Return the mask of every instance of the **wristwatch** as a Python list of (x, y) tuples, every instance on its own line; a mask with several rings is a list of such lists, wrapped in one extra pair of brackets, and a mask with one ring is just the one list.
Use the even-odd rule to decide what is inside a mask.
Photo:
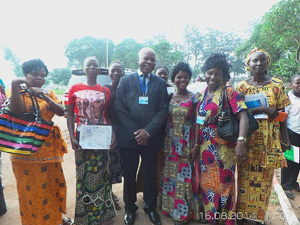
[(246, 142), (248, 140), (244, 137), (241, 137), (241, 136), (237, 138), (237, 141), (242, 141)]

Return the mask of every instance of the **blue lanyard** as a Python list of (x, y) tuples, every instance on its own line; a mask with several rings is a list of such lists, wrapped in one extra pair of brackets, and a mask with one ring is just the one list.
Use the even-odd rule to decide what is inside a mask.
[(147, 83), (144, 88), (143, 83), (143, 82), (140, 76), (138, 75), (141, 87), (143, 94), (144, 97), (145, 95), (145, 93), (147, 89), (149, 82), (149, 80)]
[(205, 108), (206, 102), (207, 92), (205, 92), (204, 97), (202, 102), (203, 102), (201, 109), (201, 111)]

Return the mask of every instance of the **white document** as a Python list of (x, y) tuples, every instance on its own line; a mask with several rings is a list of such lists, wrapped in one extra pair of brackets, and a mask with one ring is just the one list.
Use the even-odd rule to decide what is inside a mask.
[(82, 125), (80, 128), (80, 133), (79, 144), (81, 145), (82, 149), (104, 149), (109, 150), (110, 148), (112, 136), (112, 127), (110, 126), (87, 125), (86, 125)]
[[(245, 95), (245, 99), (244, 101), (248, 108), (250, 109), (260, 107), (267, 107), (269, 106), (266, 94), (264, 93), (266, 92), (262, 92), (260, 93), (249, 95)], [(258, 114), (254, 115), (254, 118), (257, 119), (268, 119), (268, 115), (264, 113), (260, 114)]]
[(175, 91), (174, 87), (167, 87), (167, 91), (170, 96), (171, 93), (175, 93)]

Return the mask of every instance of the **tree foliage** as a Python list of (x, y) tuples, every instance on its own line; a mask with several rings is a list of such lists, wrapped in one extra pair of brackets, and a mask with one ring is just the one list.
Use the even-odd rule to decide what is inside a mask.
[(111, 40), (103, 39), (99, 39), (94, 37), (88, 36), (72, 40), (65, 48), (65, 54), (68, 59), (68, 67), (73, 68), (82, 68), (85, 58), (92, 56), (96, 57), (97, 58), (99, 62), (99, 66), (104, 67), (106, 66), (107, 58), (107, 45), (108, 47), (108, 62), (110, 62), (112, 58), (114, 49), (114, 45), (112, 41)]
[(23, 77), (23, 73), (22, 71), (20, 59), (16, 56), (8, 46), (4, 46), (3, 48), (4, 52), (4, 58), (6, 61), (10, 61), (12, 65), (13, 69), (13, 73), (18, 77)]
[(59, 85), (67, 85), (70, 79), (72, 74), (71, 69), (67, 68), (54, 68), (49, 74), (49, 80), (51, 80), (54, 84)]
[(184, 41), (185, 45), (185, 51), (186, 61), (193, 61), (194, 73), (195, 75), (200, 73), (200, 68), (202, 64), (211, 54), (216, 53), (223, 53), (227, 56), (233, 67), (233, 73), (238, 74), (244, 73), (244, 69), (241, 60), (235, 57), (234, 53), (237, 47), (243, 43), (243, 40), (232, 33), (221, 32), (217, 30), (213, 29), (206, 29), (202, 30), (195, 26), (187, 25), (185, 28), (185, 37)]
[(148, 46), (150, 46), (155, 51), (156, 57), (156, 65), (162, 65), (166, 66), (170, 69), (179, 62), (183, 60), (182, 52), (175, 50), (173, 46), (170, 42), (166, 40), (165, 36), (157, 36), (150, 42), (148, 42)]
[(139, 50), (143, 47), (144, 47), (142, 44), (138, 43), (133, 39), (125, 39), (115, 47), (115, 50), (113, 58), (122, 61), (125, 67), (128, 68), (136, 69), (138, 68), (138, 64), (137, 59)]
[(254, 27), (254, 31), (249, 39), (241, 48), (237, 49), (237, 54), (244, 57), (254, 47), (262, 48), (269, 52), (273, 61), (270, 69), (272, 76), (286, 77), (287, 78), (300, 71), (299, 65), (300, 43), (300, 0), (282, 0), (273, 6), (270, 11), (265, 14), (261, 22)]

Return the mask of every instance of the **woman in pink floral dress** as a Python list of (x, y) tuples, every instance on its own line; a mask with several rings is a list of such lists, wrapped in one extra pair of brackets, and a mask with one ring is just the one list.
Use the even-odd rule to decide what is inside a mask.
[(236, 163), (241, 164), (247, 162), (247, 152), (245, 146), (245, 140), (239, 140), (235, 142), (228, 142), (220, 138), (217, 132), (218, 120), (218, 116), (221, 110), (223, 89), (227, 87), (227, 94), (230, 105), (236, 117), (240, 120), (239, 127), (239, 139), (245, 138), (247, 134), (249, 124), (247, 115), (244, 110), (246, 106), (239, 94), (231, 87), (223, 85), (230, 79), (229, 71), (230, 67), (224, 54), (213, 54), (206, 60), (202, 69), (208, 86), (201, 97), (197, 109), (197, 119), (195, 145), (200, 145), (200, 181), (201, 195), (205, 212), (204, 216), (211, 224), (219, 224), (223, 223), (233, 225), (235, 221), (235, 169)]

